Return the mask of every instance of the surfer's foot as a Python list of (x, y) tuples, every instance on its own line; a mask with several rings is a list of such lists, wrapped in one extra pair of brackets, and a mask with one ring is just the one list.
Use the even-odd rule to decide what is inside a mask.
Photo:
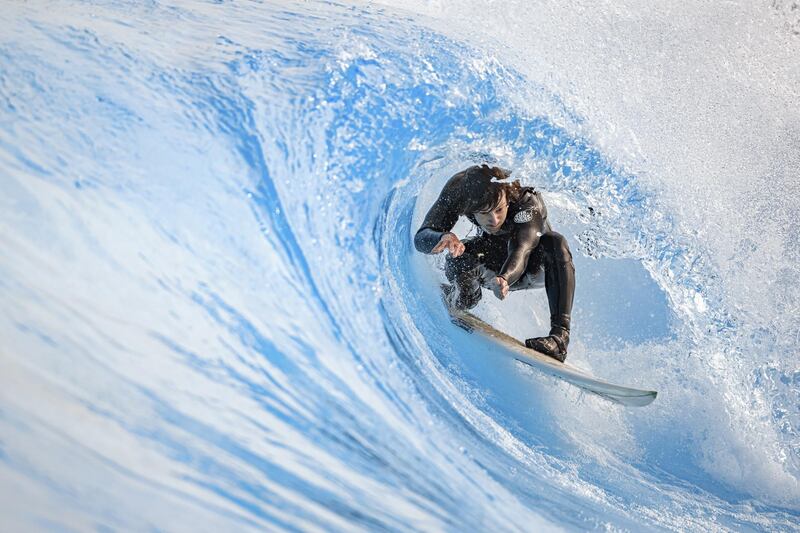
[(567, 357), (567, 349), (569, 342), (569, 330), (558, 326), (552, 326), (549, 336), (545, 337), (530, 338), (525, 341), (525, 345), (529, 348), (554, 358), (562, 363)]

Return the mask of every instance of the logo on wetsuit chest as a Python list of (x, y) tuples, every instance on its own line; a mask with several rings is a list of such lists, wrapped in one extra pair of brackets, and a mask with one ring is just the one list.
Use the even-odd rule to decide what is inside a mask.
[(533, 219), (534, 211), (533, 209), (526, 209), (528, 210), (523, 210), (516, 213), (513, 219), (515, 223), (520, 223), (520, 224), (529, 222)]

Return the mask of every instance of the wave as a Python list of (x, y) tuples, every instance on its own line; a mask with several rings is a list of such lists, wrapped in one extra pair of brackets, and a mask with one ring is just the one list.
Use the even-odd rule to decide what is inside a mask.
[[(790, 314), (798, 297), (790, 282), (798, 265), (788, 231), (764, 242), (750, 236), (728, 252), (710, 232), (688, 223), (696, 203), (675, 204), (675, 179), (629, 164), (596, 137), (596, 118), (555, 87), (576, 73), (564, 72), (557, 83), (538, 82), (517, 66), (518, 53), (455, 37), (427, 16), (380, 7), (337, 4), (148, 4), (63, 2), (57, 14), (41, 6), (14, 5), (0, 48), (0, 163), (2, 170), (2, 397), (0, 453), (4, 518), (17, 529), (62, 528), (257, 529), (583, 529), (756, 530), (798, 528), (798, 373), (793, 362), (798, 320)], [(491, 358), (491, 347), (450, 326), (436, 293), (442, 259), (416, 255), (410, 238), (445, 179), (467, 165), (486, 162), (508, 167), (524, 182), (543, 191), (555, 227), (570, 238), (578, 275), (572, 361), (602, 377), (660, 390), (656, 404), (641, 410), (622, 409), (516, 364)], [(544, 293), (526, 290), (500, 305), (486, 297), (477, 311), (517, 337), (532, 336), (548, 317)], [(760, 297), (741, 280), (761, 274), (772, 276), (771, 297)], [(767, 227), (778, 226), (797, 208), (790, 200), (778, 214), (762, 212)], [(753, 263), (753, 254), (766, 254), (772, 269)], [(791, 192), (789, 176), (774, 187)], [(757, 299), (743, 305), (743, 290)]]

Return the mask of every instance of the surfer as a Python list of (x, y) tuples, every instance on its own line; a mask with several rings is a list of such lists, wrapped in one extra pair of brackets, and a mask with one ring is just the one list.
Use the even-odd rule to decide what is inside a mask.
[[(550, 331), (548, 336), (526, 339), (526, 346), (561, 361), (566, 358), (569, 341), (571, 311), (574, 293), (575, 276), (571, 253), (565, 237), (553, 231), (547, 219), (547, 210), (540, 193), (532, 188), (521, 186), (518, 180), (506, 182), (512, 171), (486, 165), (468, 167), (448, 180), (434, 205), (430, 209), (414, 238), (415, 247), (422, 253), (433, 254), (449, 251), (444, 271), (451, 285), (444, 285), (446, 302), (451, 306), (463, 310), (474, 308), (482, 297), (482, 287), (490, 288), (498, 299), (504, 299), (510, 291), (528, 289), (539, 283), (543, 276), (550, 310)], [(478, 229), (478, 236), (461, 241), (451, 230), (460, 216), (466, 216)]]

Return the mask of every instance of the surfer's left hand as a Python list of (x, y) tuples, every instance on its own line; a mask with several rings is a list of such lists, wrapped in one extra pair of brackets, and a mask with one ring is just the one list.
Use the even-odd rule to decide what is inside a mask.
[(498, 276), (494, 278), (492, 286), (492, 290), (497, 298), (503, 300), (507, 296), (509, 291), (509, 287), (507, 282), (505, 278)]

